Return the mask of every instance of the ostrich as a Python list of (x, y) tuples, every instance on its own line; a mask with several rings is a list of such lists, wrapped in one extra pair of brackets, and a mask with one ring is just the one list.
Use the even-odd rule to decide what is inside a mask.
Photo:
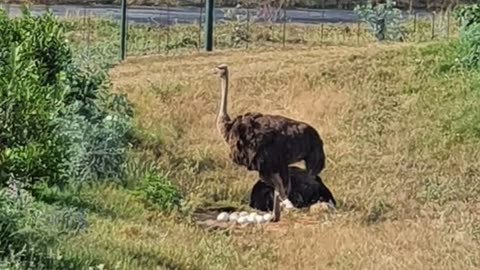
[(215, 72), (220, 78), (221, 92), (221, 99), (220, 106), (216, 121), (217, 129), (230, 148), (230, 157), (235, 164), (246, 167), (249, 171), (257, 171), (261, 179), (275, 190), (274, 194), (273, 221), (280, 221), (280, 206), (290, 209), (294, 207), (287, 195), (290, 189), (290, 181), (288, 165), (303, 160), (305, 163), (308, 176), (313, 179), (325, 168), (325, 154), (323, 148), (323, 143), (317, 131), (308, 124), (278, 115), (263, 114), (255, 112), (249, 112), (231, 119), (227, 112), (228, 80), (229, 74), (227, 64), (221, 64), (216, 67)]
[[(295, 166), (289, 166), (289, 171), (291, 183), (291, 189), (288, 197), (296, 208), (302, 208), (309, 207), (317, 202), (326, 202), (330, 208), (336, 208), (336, 201), (330, 190), (323, 182), (321, 178), (318, 175), (315, 180), (309, 179), (305, 170)], [(260, 179), (259, 179), (252, 188), (249, 203), (250, 207), (263, 211), (272, 211), (273, 207), (273, 194), (274, 190)]]

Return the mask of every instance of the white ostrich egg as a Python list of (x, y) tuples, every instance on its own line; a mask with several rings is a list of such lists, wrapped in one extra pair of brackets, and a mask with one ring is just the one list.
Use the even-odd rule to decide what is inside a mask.
[(248, 223), (247, 217), (245, 216), (240, 216), (237, 220), (238, 223), (243, 224)]
[(229, 214), (225, 212), (220, 213), (217, 217), (217, 221), (228, 221), (229, 219)]
[(240, 217), (239, 216), (237, 212), (232, 212), (234, 213), (231, 213), (229, 217), (229, 221), (238, 221), (236, 220)]
[(256, 214), (254, 213), (252, 213), (248, 215), (247, 218), (248, 222), (251, 223), (255, 222), (255, 218)]
[(263, 219), (267, 222), (271, 220), (273, 217), (273, 215), (269, 213), (267, 213), (263, 215)]
[(257, 223), (261, 223), (265, 222), (265, 220), (263, 216), (261, 215), (257, 215), (255, 216), (255, 220)]

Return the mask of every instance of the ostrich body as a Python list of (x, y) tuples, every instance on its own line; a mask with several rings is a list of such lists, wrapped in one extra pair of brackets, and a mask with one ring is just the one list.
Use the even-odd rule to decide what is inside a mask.
[[(321, 178), (318, 175), (315, 180), (309, 179), (307, 173), (305, 170), (295, 166), (289, 166), (289, 172), (291, 184), (291, 189), (288, 195), (289, 200), (291, 201), (295, 208), (307, 208), (318, 202), (325, 202), (331, 208), (336, 208), (336, 201), (333, 195), (327, 186), (323, 182)], [(250, 207), (263, 211), (273, 211), (274, 192), (273, 188), (260, 179), (259, 179), (252, 188), (249, 203)]]
[(325, 166), (325, 156), (323, 148), (323, 142), (315, 129), (306, 123), (294, 120), (283, 116), (249, 112), (231, 119), (227, 112), (228, 80), (228, 67), (224, 63), (216, 67), (215, 73), (219, 75), (221, 83), (221, 100), (219, 112), (217, 118), (217, 129), (230, 147), (230, 157), (235, 164), (246, 167), (249, 171), (258, 171), (261, 179), (267, 184), (274, 188), (274, 221), (278, 221), (280, 217), (280, 203), (286, 208), (294, 208), (288, 197), (290, 186), (290, 181), (288, 165), (300, 161), (305, 161), (306, 169), (309, 177), (315, 178)]

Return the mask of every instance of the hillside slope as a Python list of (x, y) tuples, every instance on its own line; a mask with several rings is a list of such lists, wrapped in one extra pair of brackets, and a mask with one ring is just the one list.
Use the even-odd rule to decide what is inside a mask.
[[(111, 235), (120, 240), (109, 240), (107, 245), (115, 254), (105, 255), (105, 260), (122, 260), (123, 265), (143, 269), (198, 269), (472, 269), (480, 267), (480, 215), (479, 153), (476, 149), (480, 146), (478, 88), (480, 77), (479, 73), (455, 70), (450, 67), (454, 60), (453, 45), (445, 44), (423, 45), (371, 45), (359, 48), (335, 47), (295, 50), (224, 52), (178, 56), (163, 56), (132, 58), (114, 69), (111, 74), (116, 91), (126, 93), (135, 106), (137, 126), (143, 130), (143, 158), (159, 163), (186, 195), (190, 205), (196, 207), (222, 203), (237, 205), (245, 204), (256, 175), (232, 164), (228, 157), (227, 148), (216, 132), (214, 121), (219, 98), (219, 84), (211, 70), (219, 63), (228, 63), (231, 71), (230, 115), (251, 111), (277, 113), (308, 122), (317, 128), (325, 142), (327, 169), (321, 174), (339, 202), (339, 210), (334, 214), (316, 215), (304, 212), (288, 215), (278, 224), (272, 224), (263, 229), (238, 231), (234, 234), (203, 231), (190, 224), (166, 221), (164, 217), (132, 210), (131, 215), (119, 221), (99, 217), (91, 233), (82, 237), (82, 242), (91, 247), (103, 247), (101, 243)], [(101, 192), (103, 198), (124, 202), (120, 208), (128, 209), (128, 202), (115, 192)]]

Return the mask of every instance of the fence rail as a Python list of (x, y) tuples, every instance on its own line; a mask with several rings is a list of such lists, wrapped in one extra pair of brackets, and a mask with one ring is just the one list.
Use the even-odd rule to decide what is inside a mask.
[[(377, 41), (365, 23), (359, 20), (352, 10), (322, 9), (290, 10), (286, 9), (261, 13), (256, 8), (223, 9), (216, 7), (214, 14), (214, 50), (230, 48), (280, 47), (330, 45), (348, 45), (355, 46)], [(167, 5), (159, 5), (148, 8), (129, 8), (127, 14), (128, 23), (126, 45), (127, 55), (171, 53), (189, 50), (202, 50), (204, 41), (204, 27), (205, 19), (203, 7), (175, 7)], [(30, 5), (29, 10), (36, 15), (52, 10), (53, 14), (67, 21), (70, 31), (68, 35), (70, 41), (81, 49), (96, 47), (108, 48), (120, 56), (120, 24), (121, 10), (120, 5), (100, 6), (47, 5)], [(415, 42), (422, 42), (449, 38), (457, 34), (457, 29), (449, 11), (441, 12), (422, 12), (405, 13), (405, 34), (402, 41)], [(1, 6), (12, 16), (18, 16), (20, 12), (20, 5), (4, 4)]]
[[(298, 0), (294, 1), (284, 0), (277, 0), (279, 3), (297, 8), (334, 9), (351, 9), (358, 4), (365, 4), (370, 2), (377, 3), (381, 3), (385, 0)], [(460, 4), (472, 4), (477, 2), (477, 0), (396, 0), (397, 7), (407, 10), (419, 9), (426, 10), (445, 10)], [(135, 0), (128, 2), (134, 5), (146, 7), (157, 6), (166, 6), (166, 5), (182, 7), (187, 6), (189, 7), (194, 6), (198, 7), (204, 5), (204, 0)], [(30, 0), (29, 3), (36, 4), (75, 5), (120, 5), (122, 0), (97, 0), (93, 1), (89, 0)], [(271, 0), (216, 0), (217, 7), (223, 7), (227, 8), (236, 6), (238, 2), (246, 6), (254, 6), (261, 4), (272, 2)], [(20, 4), (26, 2), (23, 0), (3, 0), (12, 4)]]

